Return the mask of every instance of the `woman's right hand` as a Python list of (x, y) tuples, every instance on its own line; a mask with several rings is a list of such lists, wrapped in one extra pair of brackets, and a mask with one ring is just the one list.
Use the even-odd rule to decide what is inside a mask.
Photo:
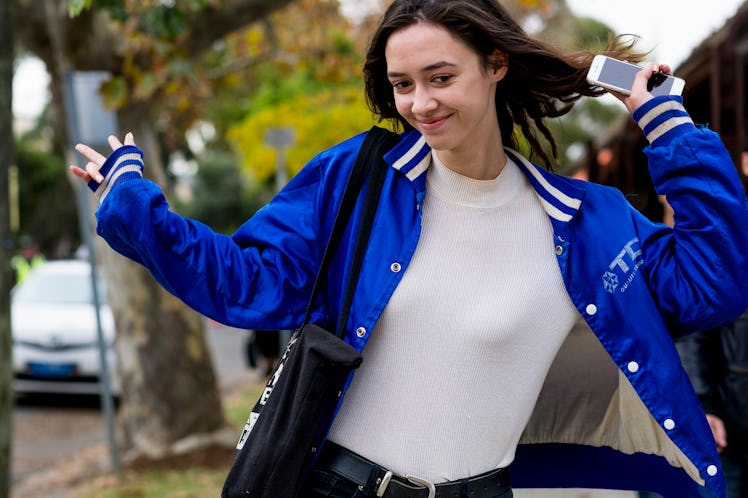
[[(99, 153), (89, 146), (84, 144), (76, 144), (75, 149), (88, 160), (87, 164), (82, 168), (76, 165), (70, 165), (69, 168), (72, 173), (83, 181), (87, 183), (92, 180), (100, 184), (104, 179), (99, 170), (106, 160), (106, 157)], [(108, 142), (113, 151), (123, 146), (119, 139), (113, 135), (108, 136)], [(124, 145), (135, 145), (133, 134), (129, 132), (125, 136), (124, 141)]]

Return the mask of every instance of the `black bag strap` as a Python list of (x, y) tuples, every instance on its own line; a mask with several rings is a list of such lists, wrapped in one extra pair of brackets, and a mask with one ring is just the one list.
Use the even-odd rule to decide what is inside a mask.
[(332, 231), (324, 252), (307, 307), (303, 324), (308, 323), (313, 306), (344, 232), (366, 179), (371, 176), (365, 195), (363, 212), (345, 291), (336, 333), (339, 337), (343, 336), (354, 293), (372, 225), (387, 169), (383, 167), (383, 155), (394, 144), (399, 135), (374, 125), (367, 134), (360, 148), (345, 188), (335, 219)]
[(367, 247), (387, 170), (383, 161), (384, 150), (381, 146), (389, 140), (385, 136), (377, 149), (373, 151), (371, 160), (374, 164), (369, 175), (369, 182), (365, 193), (363, 210), (352, 259), (349, 270), (349, 275), (341, 307), (341, 311), (336, 330), (336, 336), (343, 338), (347, 321)]

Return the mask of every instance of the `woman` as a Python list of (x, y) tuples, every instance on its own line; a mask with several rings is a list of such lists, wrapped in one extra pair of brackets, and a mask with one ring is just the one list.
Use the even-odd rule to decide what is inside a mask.
[[(650, 75), (670, 67), (651, 64), (638, 74), (631, 95), (619, 97), (652, 142), (647, 151), (654, 183), (676, 209), (675, 229), (646, 221), (613, 189), (557, 176), (533, 164), (507, 146), (525, 143), (547, 163), (542, 140), (557, 148), (542, 118), (561, 115), (581, 96), (603, 93), (584, 81), (593, 54), (565, 57), (527, 36), (494, 0), (396, 0), (387, 10), (368, 51), (364, 74), (369, 105), (383, 118), (397, 121), (405, 130), (399, 143), (385, 155), (388, 170), (345, 339), (364, 354), (364, 363), (347, 385), (330, 427), (317, 428), (327, 439), (308, 479), (304, 497), (512, 497), (507, 468), (511, 465), (513, 487), (596, 487), (655, 490), (669, 497), (724, 496), (724, 484), (710, 432), (669, 338), (734, 318), (748, 305), (747, 273), (742, 248), (748, 246), (744, 196), (730, 159), (715, 133), (695, 127), (677, 97), (652, 97), (645, 88)], [(315, 157), (270, 203), (229, 237), (170, 212), (157, 186), (141, 179), (142, 156), (128, 133), (124, 146), (111, 137), (113, 152), (107, 159), (82, 144), (77, 149), (92, 162), (71, 169), (99, 195), (98, 231), (116, 250), (148, 267), (161, 284), (204, 315), (240, 328), (291, 329), (299, 324), (346, 179), (363, 136), (357, 136)], [(336, 317), (351, 241), (346, 237), (330, 270), (326, 301), (317, 303), (311, 320), (328, 328)], [(638, 60), (629, 47), (615, 44), (608, 55)]]

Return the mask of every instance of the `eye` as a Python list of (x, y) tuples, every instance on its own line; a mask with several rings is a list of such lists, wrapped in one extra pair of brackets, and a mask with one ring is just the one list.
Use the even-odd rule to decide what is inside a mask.
[(410, 86), (412, 86), (411, 82), (402, 80), (398, 81), (393, 81), (392, 84), (393, 87), (396, 92), (403, 92), (407, 90)]
[(433, 82), (442, 84), (447, 83), (452, 79), (453, 75), (447, 74), (441, 74), (439, 75), (435, 75), (432, 79)]

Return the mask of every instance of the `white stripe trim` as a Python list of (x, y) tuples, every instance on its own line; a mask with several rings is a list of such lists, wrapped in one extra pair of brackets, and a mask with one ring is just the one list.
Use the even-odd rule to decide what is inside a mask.
[(650, 144), (655, 142), (656, 140), (669, 131), (681, 125), (686, 124), (693, 123), (690, 117), (684, 116), (685, 117), (672, 118), (662, 123), (649, 133), (647, 134), (647, 138)]
[(127, 161), (136, 161), (142, 165), (143, 163), (142, 156), (137, 153), (129, 153), (125, 154), (118, 158), (110, 170), (107, 176), (111, 175), (118, 167), (122, 162)]
[[(115, 170), (110, 171), (110, 175), (107, 176), (107, 180), (101, 184), (101, 185), (95, 192), (96, 196), (100, 198), (100, 203), (109, 194), (116, 181), (122, 174), (134, 172), (142, 177), (141, 166), (132, 164), (123, 166)], [(105, 187), (100, 194), (101, 187)]]
[(422, 135), (411, 148), (392, 165), (395, 169), (399, 170), (402, 168), (418, 154), (423, 148), (426, 144), (425, 139)]
[[(138, 168), (138, 172), (142, 177), (142, 168), (143, 164), (142, 157), (139, 153), (129, 153), (123, 155), (116, 160), (114, 164), (110, 169), (106, 176), (94, 193), (101, 201), (108, 193), (111, 188), (111, 184), (113, 183), (113, 177), (120, 169), (119, 165), (125, 161), (137, 161), (140, 166), (135, 166)], [(128, 171), (131, 171), (131, 166), (128, 166)]]
[(568, 222), (572, 219), (571, 215), (563, 212), (551, 204), (540, 195), (536, 191), (536, 194), (548, 216), (563, 222)]
[(686, 112), (685, 108), (678, 102), (674, 101), (666, 101), (656, 106), (642, 116), (638, 122), (640, 128), (644, 129), (656, 118), (660, 115), (668, 111), (679, 111)]
[(560, 221), (568, 222), (571, 221), (571, 215), (566, 213), (565, 213), (549, 202), (544, 199), (542, 195), (536, 193), (541, 204), (547, 215)]
[(523, 165), (532, 175), (549, 194), (568, 207), (577, 210), (581, 205), (581, 201), (582, 200), (570, 197), (552, 185), (538, 172), (536, 167), (520, 154), (512, 150), (516, 156), (519, 158)]
[(417, 165), (406, 174), (406, 177), (413, 181), (426, 171), (429, 167), (431, 163), (432, 155), (430, 151)]

